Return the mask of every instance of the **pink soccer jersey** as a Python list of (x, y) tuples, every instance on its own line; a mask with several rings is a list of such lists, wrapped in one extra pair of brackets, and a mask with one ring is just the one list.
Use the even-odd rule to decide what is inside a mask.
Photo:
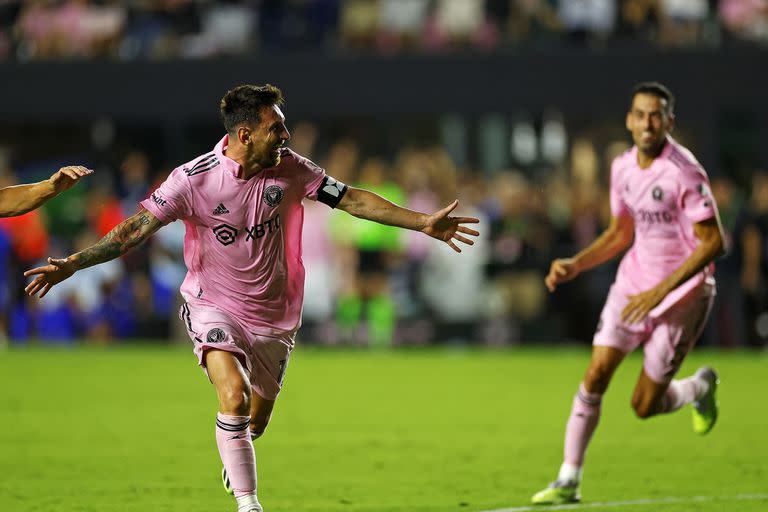
[(325, 170), (287, 148), (282, 150), (280, 163), (246, 180), (239, 177), (240, 165), (223, 154), (228, 144), (226, 135), (212, 151), (174, 169), (164, 183), (140, 204), (165, 224), (179, 219), (185, 222), (184, 258), (188, 272), (180, 290), (184, 298), (210, 304), (225, 311), (260, 335), (280, 337), (295, 331), (300, 326), (304, 284), (304, 270), (301, 254), (301, 235), (303, 220), (302, 198), (316, 199), (318, 189), (325, 176)]
[[(635, 226), (635, 237), (633, 245), (622, 260), (616, 278), (616, 286), (621, 292), (629, 295), (645, 291), (655, 286), (678, 268), (692, 253), (699, 242), (694, 233), (694, 224), (716, 216), (717, 207), (709, 189), (709, 182), (706, 173), (690, 152), (670, 137), (662, 152), (647, 169), (640, 168), (637, 162), (637, 146), (614, 159), (611, 170), (610, 206), (613, 216), (628, 214), (633, 217)], [(714, 264), (710, 264), (701, 272), (674, 290), (651, 312), (651, 316), (658, 316), (696, 287), (706, 280), (713, 283)]]

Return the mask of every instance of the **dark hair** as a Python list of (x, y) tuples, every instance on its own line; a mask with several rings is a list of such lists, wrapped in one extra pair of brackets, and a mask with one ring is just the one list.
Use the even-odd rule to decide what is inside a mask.
[(630, 109), (635, 97), (639, 94), (652, 94), (666, 101), (666, 111), (668, 115), (672, 115), (674, 111), (675, 98), (671, 91), (664, 85), (659, 82), (653, 81), (648, 82), (643, 82), (638, 84), (633, 88), (630, 100)]
[(261, 86), (253, 85), (241, 85), (227, 91), (220, 103), (220, 112), (223, 124), (228, 133), (234, 133), (237, 127), (243, 123), (252, 124), (258, 124), (260, 120), (259, 112), (261, 107), (282, 106), (284, 102), (283, 95), (280, 89), (270, 84)]

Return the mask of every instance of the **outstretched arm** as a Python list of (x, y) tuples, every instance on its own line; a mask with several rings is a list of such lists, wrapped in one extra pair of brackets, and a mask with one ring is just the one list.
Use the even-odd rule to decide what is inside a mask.
[(552, 262), (549, 273), (545, 279), (545, 283), (550, 292), (554, 291), (558, 284), (570, 281), (583, 272), (612, 259), (629, 247), (633, 239), (634, 221), (629, 215), (622, 215), (618, 217), (613, 216), (607, 229), (587, 247), (571, 258), (559, 259)]
[(54, 197), (59, 193), (72, 187), (83, 177), (92, 173), (93, 171), (81, 166), (68, 166), (62, 168), (46, 180), (36, 183), (11, 186), (0, 189), (0, 217), (8, 217), (21, 215), (37, 208), (50, 199)]
[(462, 225), (470, 223), (478, 223), (479, 219), (470, 217), (450, 217), (449, 214), (458, 206), (458, 199), (441, 210), (432, 214), (427, 214), (401, 207), (370, 191), (353, 187), (349, 188), (336, 207), (356, 217), (384, 224), (422, 232), (434, 238), (444, 241), (455, 251), (461, 252), (460, 248), (455, 244), (454, 239), (471, 246), (475, 243), (472, 239), (463, 235), (478, 236), (479, 232)]
[(722, 228), (718, 215), (716, 217), (694, 224), (694, 232), (700, 243), (693, 252), (678, 269), (656, 286), (642, 293), (632, 296), (622, 312), (622, 318), (625, 322), (634, 323), (641, 320), (673, 290), (701, 271), (716, 258), (724, 253), (723, 234)]
[(151, 212), (143, 209), (136, 214), (116, 226), (97, 243), (64, 259), (58, 259), (48, 258), (48, 265), (28, 270), (23, 275), (28, 276), (38, 276), (24, 289), (31, 297), (39, 293), (40, 298), (44, 297), (52, 286), (66, 279), (79, 270), (117, 258), (144, 241), (163, 225)]

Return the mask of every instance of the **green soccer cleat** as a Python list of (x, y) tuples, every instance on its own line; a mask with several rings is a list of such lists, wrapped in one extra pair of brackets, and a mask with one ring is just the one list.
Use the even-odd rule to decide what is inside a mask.
[(222, 468), (221, 474), (222, 484), (224, 488), (224, 489), (228, 494), (233, 495), (234, 495), (234, 490), (231, 486), (231, 483), (227, 474), (226, 470), (223, 466)]
[(718, 402), (716, 401), (715, 394), (719, 383), (719, 379), (715, 370), (710, 367), (702, 367), (696, 371), (696, 377), (706, 380), (709, 384), (709, 388), (706, 394), (699, 400), (694, 402), (692, 411), (693, 427), (694, 432), (700, 435), (706, 435), (714, 426), (718, 416)]
[(541, 491), (535, 494), (531, 499), (532, 504), (537, 505), (559, 505), (580, 502), (581, 498), (580, 494), (579, 483), (573, 480), (565, 481), (557, 480)]

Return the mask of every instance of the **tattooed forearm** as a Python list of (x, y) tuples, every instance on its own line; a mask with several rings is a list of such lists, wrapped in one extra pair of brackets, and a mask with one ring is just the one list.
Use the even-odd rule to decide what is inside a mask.
[(78, 253), (74, 259), (78, 269), (85, 268), (117, 258), (144, 241), (161, 226), (160, 222), (145, 209), (115, 227), (97, 243)]

